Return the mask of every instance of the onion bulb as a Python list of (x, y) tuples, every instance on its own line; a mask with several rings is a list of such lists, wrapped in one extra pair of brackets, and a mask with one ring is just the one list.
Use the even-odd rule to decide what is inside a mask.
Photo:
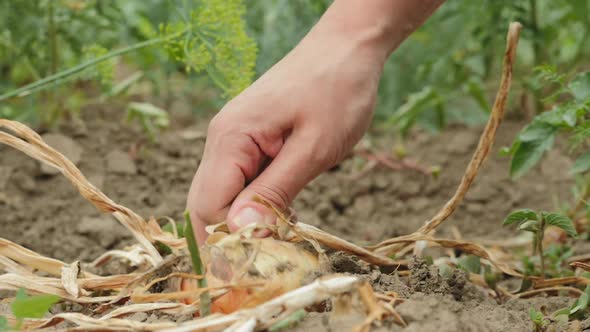
[[(206, 277), (209, 287), (215, 287), (229, 285), (238, 285), (212, 302), (211, 312), (229, 313), (244, 308), (252, 307), (301, 286), (307, 276), (320, 272), (320, 266), (317, 256), (295, 244), (271, 238), (245, 238), (240, 234), (229, 234), (217, 232), (210, 235), (206, 243), (201, 249), (201, 254), (206, 270)], [(194, 279), (183, 279), (181, 283), (181, 289), (185, 291), (195, 290), (199, 287)], [(258, 284), (253, 287), (239, 287), (239, 285), (251, 285)], [(185, 302), (192, 302), (193, 299), (186, 299)]]

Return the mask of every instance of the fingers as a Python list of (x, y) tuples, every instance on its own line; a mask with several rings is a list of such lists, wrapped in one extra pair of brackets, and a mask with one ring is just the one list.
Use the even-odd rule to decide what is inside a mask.
[(263, 154), (255, 143), (238, 135), (234, 136), (230, 135), (224, 139), (223, 145), (210, 141), (206, 143), (205, 151), (200, 165), (194, 177), (188, 196), (187, 207), (191, 215), (197, 239), (201, 244), (207, 236), (204, 230), (206, 225), (218, 223), (224, 221), (231, 203), (248, 181), (254, 177), (263, 158)]
[(201, 244), (206, 238), (205, 226), (225, 221), (231, 203), (244, 188), (258, 173), (261, 167), (267, 158), (276, 156), (281, 147), (283, 140), (280, 130), (272, 131), (267, 135), (246, 134), (240, 127), (250, 128), (242, 120), (235, 116), (226, 117), (227, 112), (220, 117), (216, 117), (210, 124), (202, 160), (192, 182), (187, 201), (187, 208), (190, 213), (197, 241)]
[(286, 209), (305, 185), (325, 170), (330, 167), (334, 158), (330, 158), (331, 153), (313, 143), (305, 144), (309, 142), (318, 142), (318, 140), (305, 137), (303, 133), (295, 132), (285, 143), (279, 154), (261, 174), (240, 193), (233, 203), (228, 214), (227, 222), (230, 230), (234, 231), (252, 223), (263, 223), (272, 224), (276, 222), (274, 213), (264, 206), (253, 201), (253, 197), (260, 197), (281, 209)]

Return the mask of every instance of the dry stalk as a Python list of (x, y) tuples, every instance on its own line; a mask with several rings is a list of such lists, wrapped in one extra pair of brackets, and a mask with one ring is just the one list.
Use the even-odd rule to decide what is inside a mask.
[(569, 265), (575, 268), (579, 268), (583, 270), (588, 271), (590, 272), (590, 264), (585, 263), (577, 261), (570, 263)]
[(61, 276), (61, 282), (64, 289), (71, 295), (76, 298), (78, 298), (80, 294), (80, 287), (78, 283), (78, 276), (80, 272), (80, 261), (76, 261), (69, 265), (62, 267)]
[(290, 230), (297, 235), (300, 239), (308, 241), (313, 245), (315, 240), (316, 241), (332, 249), (347, 252), (355, 255), (368, 263), (383, 266), (400, 266), (401, 263), (383, 255), (378, 254), (326, 232), (314, 226), (300, 222), (293, 222), (274, 206), (268, 202), (260, 198), (257, 198), (258, 201), (273, 210), (279, 220), (289, 227)]
[[(510, 24), (508, 32), (506, 50), (504, 56), (502, 75), (500, 85), (492, 110), (489, 120), (480, 138), (477, 148), (468, 165), (465, 173), (454, 195), (435, 215), (413, 234), (428, 234), (442, 224), (456, 209), (462, 201), (474, 180), (481, 166), (489, 154), (494, 142), (497, 130), (503, 118), (512, 77), (512, 68), (514, 63), (521, 25), (518, 21)], [(402, 239), (406, 242), (412, 242), (407, 240), (411, 239), (411, 235), (383, 241), (372, 248), (383, 254), (389, 254), (398, 252), (404, 245), (399, 245), (396, 241)]]
[[(409, 235), (391, 240), (391, 245), (403, 244), (409, 242), (425, 241), (434, 243), (442, 247), (459, 249), (470, 254), (478, 256), (487, 260), (493, 265), (501, 271), (509, 275), (522, 278), (524, 276), (514, 269), (508, 264), (496, 258), (490, 251), (479, 245), (473, 242), (463, 240), (441, 239), (432, 237), (428, 235), (423, 235), (419, 233), (414, 233)], [(533, 279), (536, 277), (527, 277)]]
[(542, 293), (551, 292), (567, 291), (574, 294), (578, 296), (584, 293), (584, 292), (574, 287), (560, 286), (553, 286), (555, 287), (550, 287), (538, 289), (536, 289), (524, 292), (514, 295), (515, 298), (526, 298), (534, 296)]
[(373, 324), (381, 321), (385, 316), (392, 315), (396, 319), (396, 323), (400, 324), (402, 327), (406, 327), (407, 325), (401, 316), (397, 313), (393, 307), (388, 308), (378, 301), (376, 295), (371, 287), (368, 283), (364, 283), (359, 289), (359, 295), (367, 311), (367, 316), (361, 325), (355, 328), (354, 330), (360, 332), (368, 332)]
[[(144, 219), (131, 210), (114, 202), (88, 181), (75, 165), (71, 162), (63, 155), (45, 143), (39, 135), (25, 125), (17, 122), (4, 119), (0, 119), (0, 128), (6, 128), (9, 132), (0, 131), (0, 142), (8, 145), (42, 162), (59, 170), (78, 190), (82, 196), (98, 208), (102, 212), (110, 213), (129, 230), (143, 247), (151, 258), (151, 264), (154, 265), (162, 261), (162, 257), (153, 245), (153, 225), (149, 225)], [(162, 236), (166, 236), (160, 229), (156, 234)]]
[(566, 277), (547, 279), (539, 279), (533, 280), (533, 288), (543, 288), (561, 285), (570, 284), (579, 284), (586, 285), (590, 284), (590, 279), (579, 276), (574, 276), (570, 277)]
[(55, 276), (60, 276), (63, 267), (68, 264), (52, 258), (45, 257), (10, 241), (2, 238), (0, 238), (0, 257), (4, 257), (9, 259), (28, 269), (42, 271)]
[(259, 325), (273, 321), (278, 317), (282, 317), (299, 309), (308, 307), (313, 304), (321, 302), (340, 294), (352, 292), (360, 287), (362, 283), (359, 278), (352, 276), (336, 276), (328, 278), (318, 279), (307, 285), (284, 294), (276, 298), (251, 309), (244, 309), (228, 315), (220, 316), (210, 316), (205, 318), (184, 323), (174, 328), (167, 329), (164, 331), (172, 332), (207, 331), (226, 328), (240, 322), (247, 324), (249, 320), (255, 319)]

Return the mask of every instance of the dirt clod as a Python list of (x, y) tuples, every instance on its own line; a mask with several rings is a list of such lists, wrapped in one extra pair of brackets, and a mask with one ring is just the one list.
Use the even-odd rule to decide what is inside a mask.
[(107, 166), (107, 170), (114, 173), (123, 174), (137, 174), (137, 168), (134, 161), (131, 158), (129, 154), (124, 152), (120, 150), (113, 150), (107, 154), (106, 158)]
[[(56, 149), (64, 155), (73, 163), (76, 165), (80, 162), (83, 150), (83, 148), (75, 141), (69, 137), (62, 134), (56, 133), (50, 133), (42, 136), (43, 140), (49, 145)], [(42, 164), (41, 167), (41, 173), (48, 175), (54, 175), (59, 173), (59, 171), (53, 167)]]
[(424, 259), (414, 256), (410, 262), (409, 266), (410, 270), (409, 285), (411, 292), (419, 292), (427, 294), (451, 294), (455, 300), (460, 300), (463, 296), (467, 280), (465, 272), (458, 270), (453, 270), (452, 274), (448, 277), (444, 277), (439, 274), (439, 269), (435, 266), (430, 266)]

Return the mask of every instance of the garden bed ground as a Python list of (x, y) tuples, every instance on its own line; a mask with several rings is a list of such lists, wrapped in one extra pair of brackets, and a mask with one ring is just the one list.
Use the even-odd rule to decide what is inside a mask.
[[(358, 170), (359, 160), (350, 159), (318, 178), (301, 193), (294, 205), (299, 219), (359, 244), (374, 243), (387, 238), (411, 233), (432, 216), (453, 193), (475, 148), (481, 129), (456, 126), (435, 137), (415, 130), (407, 139), (406, 148), (410, 156), (426, 166), (441, 166), (442, 172), (437, 179), (411, 170), (395, 171), (380, 167), (357, 179), (352, 179)], [(94, 106), (84, 110), (82, 120), (70, 121), (47, 133), (49, 143), (70, 157), (79, 154), (78, 166), (89, 179), (115, 201), (130, 208), (143, 216), (168, 216), (180, 220), (185, 204), (185, 197), (204, 145), (206, 120), (196, 120), (191, 114), (172, 112), (171, 128), (159, 136), (157, 142), (150, 142), (139, 128), (121, 126), (122, 114), (103, 106)], [(102, 215), (81, 197), (64, 177), (49, 172), (27, 156), (6, 146), (0, 147), (0, 235), (42, 254), (69, 262), (76, 260), (90, 261), (108, 249), (121, 247), (132, 241), (131, 235), (111, 217)], [(564, 154), (553, 152), (534, 170), (517, 182), (510, 180), (508, 172), (509, 160), (498, 156), (499, 147), (510, 143), (524, 122), (507, 119), (501, 126), (491, 156), (480, 172), (475, 184), (458, 210), (437, 234), (450, 237), (459, 235), (468, 240), (500, 240), (514, 235), (514, 231), (502, 228), (501, 221), (514, 208), (554, 209), (556, 203), (569, 200), (571, 181), (566, 171), (571, 162)], [(423, 278), (421, 287), (408, 286), (408, 281), (351, 263), (335, 266), (343, 272), (367, 274), (374, 284), (399, 293), (409, 299), (396, 308), (409, 324), (407, 331), (523, 331), (532, 328), (527, 312), (529, 307), (544, 304), (550, 310), (564, 306), (570, 299), (558, 297), (515, 300), (499, 305), (481, 289), (467, 281), (457, 290), (449, 286), (449, 280), (434, 277), (416, 263), (410, 278)], [(338, 323), (328, 321), (326, 314), (311, 314), (296, 328), (303, 331), (340, 330)], [(385, 134), (374, 138), (375, 146), (387, 151), (395, 144), (394, 138)], [(402, 329), (392, 325), (391, 330)]]

